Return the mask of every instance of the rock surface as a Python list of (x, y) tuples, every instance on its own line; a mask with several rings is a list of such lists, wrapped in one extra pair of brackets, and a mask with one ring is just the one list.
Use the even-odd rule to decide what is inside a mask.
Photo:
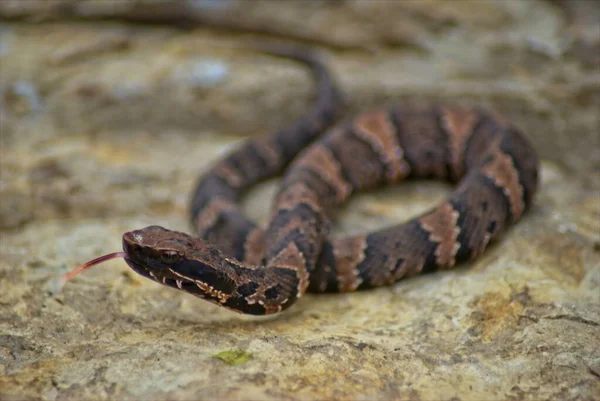
[[(232, 399), (307, 399), (600, 400), (600, 57), (600, 7), (589, 1), (384, 2), (350, 1), (280, 2), (213, 1), (176, 3), (204, 25), (192, 30), (99, 19), (107, 17), (131, 20), (140, 15), (140, 1), (0, 1), (0, 140), (0, 400), (35, 399)], [(188, 193), (197, 175), (243, 137), (269, 131), (302, 113), (311, 99), (312, 87), (306, 70), (291, 62), (232, 48), (252, 36), (300, 40), (318, 45), (348, 96), (348, 113), (382, 104), (450, 100), (497, 109), (524, 129), (542, 156), (542, 186), (531, 213), (478, 260), (452, 271), (409, 279), (387, 288), (353, 294), (308, 296), (283, 315), (261, 319), (240, 316), (140, 278), (116, 260), (92, 270), (58, 291), (55, 278), (82, 261), (119, 249), (121, 232), (151, 224), (185, 230)], [(432, 182), (413, 182), (354, 197), (339, 218), (337, 234), (354, 233), (401, 221), (428, 208), (449, 193), (448, 185)], [(252, 191), (244, 205), (250, 215), (264, 222), (276, 182), (269, 182)]]

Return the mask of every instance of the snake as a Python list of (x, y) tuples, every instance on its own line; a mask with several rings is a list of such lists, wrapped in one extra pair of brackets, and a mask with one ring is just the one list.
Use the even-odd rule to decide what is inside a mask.
[[(449, 269), (460, 263), (477, 257), (510, 226), (518, 221), (531, 206), (538, 184), (539, 160), (531, 144), (517, 127), (498, 113), (464, 105), (408, 105), (370, 110), (339, 120), (344, 100), (328, 69), (314, 49), (302, 45), (272, 44), (258, 49), (265, 53), (293, 60), (307, 67), (316, 82), (316, 97), (308, 110), (296, 120), (270, 134), (248, 139), (215, 163), (198, 180), (191, 196), (190, 213), (194, 234), (174, 231), (155, 225), (127, 232), (122, 237), (123, 251), (104, 255), (80, 266), (63, 276), (66, 281), (96, 264), (114, 258), (123, 258), (129, 267), (141, 276), (242, 314), (269, 315), (288, 309), (305, 293), (346, 292), (390, 285), (401, 279), (423, 273)], [(443, 202), (408, 221), (375, 231), (342, 238), (331, 238), (330, 233), (335, 212), (352, 194), (402, 182), (409, 179), (436, 179), (456, 183), (455, 188)], [(242, 196), (257, 183), (277, 175), (283, 176), (273, 201), (267, 223), (263, 228), (245, 216), (239, 205)]]

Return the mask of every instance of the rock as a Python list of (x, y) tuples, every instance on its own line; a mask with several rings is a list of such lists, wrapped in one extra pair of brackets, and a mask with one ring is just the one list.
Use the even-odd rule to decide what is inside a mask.
[[(0, 123), (2, 129), (0, 167), (0, 399), (454, 399), (598, 399), (600, 347), (600, 146), (598, 106), (600, 98), (593, 16), (599, 11), (594, 2), (481, 2), (477, 3), (326, 1), (302, 2), (238, 1), (178, 2), (171, 16), (158, 1), (151, 6), (137, 0), (117, 2), (39, 1), (0, 1), (0, 14), (5, 21), (0, 29)], [(313, 90), (309, 74), (299, 64), (241, 49), (245, 39), (263, 35), (313, 43), (321, 52), (347, 94), (348, 113), (388, 103), (455, 101), (496, 109), (524, 129), (542, 158), (542, 185), (534, 206), (527, 216), (479, 259), (454, 270), (409, 279), (386, 288), (350, 294), (308, 295), (283, 315), (263, 318), (240, 316), (140, 278), (120, 261), (111, 261), (84, 274), (60, 289), (56, 278), (82, 261), (119, 249), (122, 232), (152, 224), (186, 230), (189, 192), (197, 176), (245, 136), (268, 132), (299, 116), (310, 102)], [(355, 196), (340, 213), (334, 234), (345, 235), (382, 227), (420, 213), (448, 194), (449, 186), (434, 182), (413, 182)], [(265, 222), (277, 183), (269, 182), (251, 191), (244, 208), (254, 219)], [(183, 31), (167, 25), (184, 12), (189, 22), (205, 21), (202, 27)], [(130, 24), (135, 19), (150, 20), (158, 25)]]

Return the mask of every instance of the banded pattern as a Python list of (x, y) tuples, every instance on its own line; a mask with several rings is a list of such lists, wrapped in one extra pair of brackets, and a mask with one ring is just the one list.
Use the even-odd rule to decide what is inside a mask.
[[(343, 292), (391, 284), (401, 278), (438, 269), (447, 269), (462, 261), (478, 256), (508, 225), (516, 222), (531, 205), (538, 181), (538, 159), (533, 149), (520, 132), (502, 119), (479, 110), (460, 107), (413, 107), (367, 112), (337, 126), (307, 147), (334, 118), (338, 95), (325, 69), (306, 52), (279, 49), (276, 53), (305, 62), (312, 70), (320, 84), (316, 105), (307, 115), (289, 127), (267, 137), (249, 141), (220, 162), (199, 181), (192, 199), (192, 222), (200, 237), (152, 226), (124, 234), (123, 241), (126, 261), (137, 272), (160, 283), (189, 292), (204, 299), (239, 312), (253, 314), (272, 314), (288, 308), (305, 292)], [(355, 192), (383, 185), (398, 183), (408, 178), (435, 178), (458, 182), (457, 188), (445, 202), (420, 216), (402, 224), (379, 231), (348, 238), (329, 240), (330, 212), (345, 201)], [(281, 172), (292, 161), (275, 199), (268, 227), (263, 231), (241, 213), (237, 204), (242, 193), (256, 182)]]

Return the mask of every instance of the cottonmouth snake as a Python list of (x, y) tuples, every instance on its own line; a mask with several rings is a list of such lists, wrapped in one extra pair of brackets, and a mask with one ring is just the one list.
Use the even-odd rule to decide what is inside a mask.
[[(497, 115), (465, 107), (407, 107), (367, 112), (331, 128), (324, 136), (314, 141), (334, 121), (341, 102), (339, 94), (327, 70), (308, 48), (294, 46), (269, 45), (261, 49), (269, 53), (297, 60), (308, 66), (317, 82), (318, 93), (313, 107), (296, 122), (270, 135), (249, 140), (217, 163), (197, 183), (191, 202), (191, 220), (198, 236), (152, 226), (123, 234), (123, 252), (106, 255), (79, 267), (64, 277), (70, 278), (93, 265), (113, 257), (122, 257), (134, 271), (161, 284), (184, 291), (237, 312), (257, 315), (272, 314), (288, 308), (305, 292), (344, 292), (392, 284), (401, 278), (438, 269), (447, 269), (462, 261), (476, 257), (508, 226), (518, 221), (531, 204), (538, 183), (538, 159), (533, 149), (516, 127)], [(341, 239), (329, 239), (330, 213), (353, 193), (385, 184), (396, 184), (408, 178), (437, 178), (459, 183), (450, 197), (437, 207), (405, 223), (374, 232)], [(251, 186), (284, 170), (290, 162), (275, 200), (266, 230), (261, 229), (242, 214), (237, 204), (242, 194)]]

